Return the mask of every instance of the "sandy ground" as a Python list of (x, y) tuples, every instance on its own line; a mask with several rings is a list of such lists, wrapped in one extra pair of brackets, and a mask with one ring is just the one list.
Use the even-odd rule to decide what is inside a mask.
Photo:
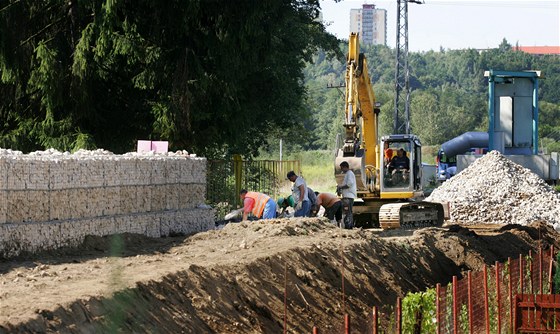
[(223, 228), (195, 235), (153, 239), (135, 235), (122, 235), (104, 238), (88, 237), (81, 247), (22, 257), (0, 263), (0, 333), (25, 332), (89, 333), (112, 332), (175, 333), (281, 333), (285, 322), (289, 333), (308, 333), (317, 325), (323, 333), (340, 332), (345, 312), (351, 316), (353, 329), (361, 333), (370, 329), (368, 316), (372, 306), (392, 305), (398, 296), (432, 287), (437, 283), (447, 284), (454, 275), (462, 275), (468, 270), (479, 270), (484, 263), (492, 264), (539, 247), (559, 246), (560, 235), (546, 224), (495, 226), (489, 225), (462, 227), (458, 225), (409, 231), (342, 230), (319, 218), (230, 223)]

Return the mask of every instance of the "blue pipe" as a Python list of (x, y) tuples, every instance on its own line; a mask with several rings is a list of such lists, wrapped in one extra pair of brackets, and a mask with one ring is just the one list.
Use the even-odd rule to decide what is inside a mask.
[(446, 142), (441, 147), (444, 153), (449, 157), (455, 156), (467, 152), (471, 148), (487, 148), (489, 144), (489, 136), (487, 132), (467, 132)]

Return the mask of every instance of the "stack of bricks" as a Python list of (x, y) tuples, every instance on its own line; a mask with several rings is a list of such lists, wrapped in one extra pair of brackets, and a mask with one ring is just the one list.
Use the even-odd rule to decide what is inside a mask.
[(204, 205), (206, 184), (206, 159), (179, 154), (136, 154), (116, 155), (102, 151), (84, 151), (74, 154), (62, 153), (51, 150), (37, 154), (22, 154), (16, 151), (0, 150), (0, 257), (6, 258), (25, 252), (34, 252), (66, 246), (78, 246), (86, 235), (96, 235), (103, 236), (118, 233), (140, 233), (154, 238), (176, 233), (188, 234), (208, 230), (214, 227), (214, 211)]

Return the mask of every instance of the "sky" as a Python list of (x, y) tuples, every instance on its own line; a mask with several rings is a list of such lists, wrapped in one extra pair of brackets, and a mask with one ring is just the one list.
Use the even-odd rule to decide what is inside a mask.
[[(447, 50), (471, 48), (482, 49), (498, 47), (504, 37), (513, 46), (560, 46), (560, 0), (527, 1), (517, 0), (491, 0), (487, 1), (465, 0), (446, 1), (440, 0), (423, 0), (423, 4), (408, 3), (408, 30), (410, 51), (421, 51), (438, 50), (442, 47)], [(387, 43), (391, 48), (395, 48), (397, 0), (343, 0), (337, 4), (334, 0), (320, 0), (324, 20), (327, 27), (327, 31), (343, 39), (349, 39), (349, 9), (360, 8), (364, 3), (373, 4), (378, 8), (387, 10)]]

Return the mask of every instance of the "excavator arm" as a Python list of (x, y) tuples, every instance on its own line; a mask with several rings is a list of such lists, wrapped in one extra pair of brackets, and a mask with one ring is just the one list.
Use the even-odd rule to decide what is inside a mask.
[(346, 157), (359, 156), (363, 154), (358, 150), (363, 150), (364, 164), (377, 167), (379, 163), (376, 152), (379, 152), (377, 139), (378, 133), (378, 111), (375, 110), (375, 96), (368, 72), (366, 56), (362, 53), (359, 53), (359, 41), (357, 33), (351, 33), (349, 41), (349, 49), (347, 61), (345, 103), (345, 119), (344, 126), (346, 130), (343, 150)]
[(349, 40), (349, 48), (347, 60), (345, 102), (345, 118), (344, 122), (345, 132), (344, 142), (336, 160), (336, 169), (341, 161), (347, 161), (356, 175), (358, 192), (367, 195), (377, 190), (375, 185), (379, 170), (379, 162), (378, 127), (378, 117), (379, 111), (375, 106), (375, 96), (368, 72), (366, 56), (359, 52), (359, 37), (357, 33), (351, 33)]

